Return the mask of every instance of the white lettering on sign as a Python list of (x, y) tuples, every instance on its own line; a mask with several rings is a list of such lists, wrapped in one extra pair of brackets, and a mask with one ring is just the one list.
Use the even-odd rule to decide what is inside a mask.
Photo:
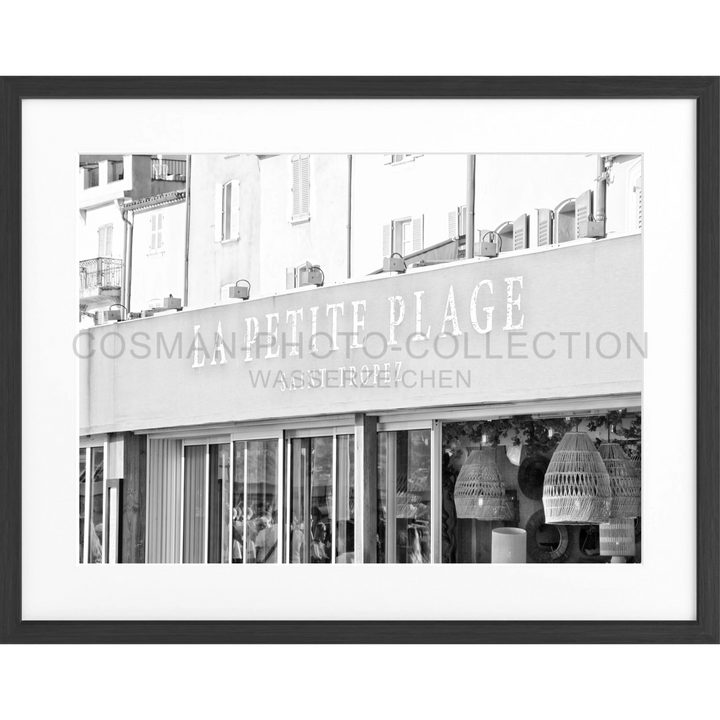
[[(405, 314), (405, 303), (402, 296), (389, 296), (390, 308), (389, 335), (387, 345), (396, 345), (397, 341), (395, 338), (395, 330), (403, 321)], [(398, 309), (396, 314), (396, 304)]]
[(424, 291), (416, 291), (414, 294), (416, 300), (415, 305), (416, 310), (415, 315), (416, 320), (415, 323), (415, 334), (410, 338), (414, 341), (428, 340), (430, 336), (430, 325), (428, 325), (426, 333), (423, 335), (422, 328), (422, 296), (424, 295)]
[[(256, 316), (245, 317), (245, 363), (260, 358), (260, 348), (265, 350), (264, 359), (301, 357), (305, 329), (299, 324), (309, 320), (310, 330), (309, 350), (317, 358), (325, 358), (342, 349), (364, 349), (367, 357), (378, 361), (389, 347), (396, 351), (403, 349), (413, 360), (427, 357), (427, 350), (418, 353), (413, 350), (413, 342), (430, 340), (432, 323), (426, 323), (428, 313), (438, 321), (442, 316), (435, 342), (443, 338), (457, 338), (470, 328), (463, 326), (469, 316), (469, 323), (475, 333), (486, 336), (492, 332), (495, 306), (482, 303), (483, 291), (492, 299), (494, 292), (493, 281), (485, 278), (473, 286), (468, 305), (461, 302), (459, 313), (454, 286), (449, 285), (442, 315), (438, 304), (428, 306), (426, 290), (414, 291), (414, 327), (402, 332), (404, 348), (400, 348), (401, 329), (406, 318), (406, 301), (402, 295), (389, 295), (388, 337), (383, 336), (382, 327), (368, 328), (368, 301), (364, 299), (326, 303), (324, 322), (318, 319), (320, 306), (285, 310), (284, 327), (280, 312), (265, 313), (265, 332), (260, 333), (260, 320)], [(201, 325), (193, 325), (193, 341), (188, 357), (192, 354), (194, 368), (204, 368), (206, 357), (210, 358), (210, 366), (227, 364), (228, 349), (234, 348), (229, 354), (234, 358), (235, 339), (233, 333), (231, 346), (225, 344), (222, 324), (218, 322), (211, 356), (200, 333)], [(506, 320), (503, 330), (507, 332), (523, 330), (525, 317), (522, 311), (523, 276), (503, 278), (506, 284)], [(368, 385), (368, 371), (377, 385), (383, 365), (372, 365), (363, 376), (361, 367), (357, 370), (347, 367), (348, 381)], [(329, 339), (327, 352), (323, 341), (323, 355), (318, 352), (318, 336)], [(318, 387), (327, 387), (327, 378), (321, 374), (318, 378)], [(378, 297), (374, 304), (374, 319), (379, 319), (378, 304), (382, 302)], [(292, 376), (287, 374), (283, 385), (292, 388)], [(346, 371), (340, 367), (337, 371), (344, 382)], [(345, 316), (345, 304), (352, 305), (352, 312)], [(339, 338), (350, 338), (342, 347)], [(285, 352), (288, 346), (286, 332), (290, 338), (289, 352)], [(383, 348), (378, 354), (378, 337)], [(309, 309), (309, 319), (304, 311)]]
[(298, 317), (302, 322), (303, 318), (303, 309), (301, 308), (298, 310), (288, 310), (286, 313), (286, 323), (291, 321), (291, 347), (289, 355), (300, 355), (299, 349), (297, 325)]
[(329, 316), (332, 311), (332, 324), (331, 329), (332, 347), (332, 351), (340, 349), (337, 343), (337, 322), (338, 310), (340, 310), (341, 315), (344, 315), (344, 300), (343, 302), (332, 304), (327, 304), (326, 309), (326, 316)]
[(520, 310), (521, 300), (521, 295), (518, 291), (517, 299), (513, 299), (513, 287), (514, 283), (518, 283), (521, 290), (523, 287), (523, 276), (517, 277), (504, 278), (507, 285), (507, 321), (503, 329), (507, 331), (518, 330), (523, 329), (524, 315), (521, 315), (518, 324), (513, 324), (513, 307), (517, 307), (518, 311)]
[(225, 352), (225, 347), (222, 330), (221, 322), (219, 320), (215, 337), (215, 343), (213, 351), (212, 359), (210, 364), (213, 365), (217, 364), (216, 358), (219, 354), (220, 357), (220, 364), (226, 364), (227, 360)]
[[(279, 344), (277, 323), (279, 323), (279, 313), (271, 313), (266, 315), (267, 321), (267, 351), (265, 357), (266, 359), (279, 357)], [(274, 353), (272, 350), (274, 346), (276, 348)]]
[(489, 333), (492, 329), (493, 307), (484, 307), (483, 309), (486, 313), (486, 324), (484, 329), (479, 326), (477, 314), (477, 300), (480, 289), (486, 284), (489, 289), (491, 296), (493, 292), (493, 286), (491, 280), (484, 280), (477, 284), (473, 291), (470, 304), (471, 323), (475, 331), (481, 334)]
[(443, 321), (441, 329), (441, 334), (448, 334), (445, 329), (445, 325), (450, 321), (452, 324), (452, 331), (451, 335), (458, 336), (462, 334), (459, 327), (453, 286), (451, 285), (449, 289)]
[(364, 340), (359, 340), (359, 331), (365, 327), (365, 319), (359, 317), (359, 310), (361, 306), (364, 312), (366, 309), (366, 300), (361, 300), (359, 301), (352, 301), (353, 311), (352, 342), (350, 346), (353, 349), (361, 348), (364, 347)]
[(253, 317), (248, 317), (246, 320), (246, 342), (245, 340), (246, 354), (245, 361), (252, 361), (252, 346), (255, 345), (259, 331), (259, 324), (257, 318)]

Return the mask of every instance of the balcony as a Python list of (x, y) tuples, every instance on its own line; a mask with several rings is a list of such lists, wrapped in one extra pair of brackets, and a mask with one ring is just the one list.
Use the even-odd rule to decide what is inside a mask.
[(101, 257), (84, 260), (79, 263), (79, 301), (89, 309), (103, 305), (120, 302), (123, 265), (122, 259)]
[(155, 181), (160, 180), (168, 181), (185, 182), (186, 178), (186, 160), (180, 160), (165, 159), (157, 158), (153, 158), (152, 163), (151, 180)]

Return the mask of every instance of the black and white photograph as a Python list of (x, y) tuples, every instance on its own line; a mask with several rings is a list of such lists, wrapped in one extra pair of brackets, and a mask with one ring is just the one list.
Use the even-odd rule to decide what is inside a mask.
[(716, 73), (0, 73), (0, 424), (0, 646), (543, 646), (717, 646), (720, 642), (719, 497), (720, 77)]
[(75, 556), (79, 564), (641, 564), (643, 362), (649, 350), (643, 323), (643, 153), (441, 154), (418, 152), (329, 154), (177, 153), (79, 155), (77, 166), (78, 329), (74, 341), (79, 381), (78, 541)]

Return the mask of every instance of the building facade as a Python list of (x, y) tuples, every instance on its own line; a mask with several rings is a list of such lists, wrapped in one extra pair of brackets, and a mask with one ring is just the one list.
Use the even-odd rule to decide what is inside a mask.
[[(82, 562), (262, 563), (442, 563), (491, 561), (492, 530), (505, 527), (526, 529), (530, 562), (603, 562), (596, 522), (545, 523), (541, 471), (567, 433), (579, 429), (594, 441), (612, 441), (639, 458), (643, 356), (641, 203), (636, 202), (642, 174), (630, 168), (639, 158), (573, 158), (562, 173), (557, 160), (511, 159), (505, 171), (494, 158), (477, 157), (477, 176), (495, 174), (495, 183), (476, 181), (476, 227), (494, 233), (498, 251), (487, 257), (462, 252), (462, 191), (467, 185), (466, 158), (347, 156), (246, 156), (191, 158), (188, 304), (182, 311), (89, 328), (80, 335), (80, 557)], [(374, 273), (387, 253), (387, 225), (407, 261), (447, 244), (449, 256), (424, 264), (409, 261), (407, 272)], [(493, 472), (493, 493), (476, 496), (469, 511), (459, 491), (473, 462)], [(326, 283), (297, 287), (298, 271), (306, 261), (322, 268)], [(251, 282), (251, 298), (243, 303), (221, 294), (241, 278)], [(504, 247), (504, 222), (513, 224), (512, 246)], [(571, 227), (559, 217), (574, 202)], [(499, 509), (488, 517), (477, 510), (484, 503)], [(390, 192), (406, 176), (409, 192)], [(623, 555), (639, 558), (639, 542)]]

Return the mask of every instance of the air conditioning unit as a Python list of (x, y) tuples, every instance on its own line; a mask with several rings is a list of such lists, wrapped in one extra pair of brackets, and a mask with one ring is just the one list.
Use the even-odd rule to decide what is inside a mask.
[(163, 299), (163, 309), (171, 309), (178, 310), (182, 309), (182, 300), (179, 298), (175, 298), (171, 295), (168, 297)]
[(398, 253), (392, 253), (390, 256), (383, 259), (383, 272), (393, 272), (402, 273), (406, 272), (406, 264), (404, 258)]
[[(238, 280), (235, 286), (231, 286), (228, 290), (228, 294), (229, 298), (244, 300), (249, 299), (251, 287), (249, 281), (242, 279), (243, 280)], [(247, 285), (240, 285), (240, 283), (247, 283)]]
[(107, 323), (120, 321), (122, 318), (122, 314), (121, 310), (108, 310), (104, 311), (101, 311), (96, 314), (97, 324), (103, 324)]

